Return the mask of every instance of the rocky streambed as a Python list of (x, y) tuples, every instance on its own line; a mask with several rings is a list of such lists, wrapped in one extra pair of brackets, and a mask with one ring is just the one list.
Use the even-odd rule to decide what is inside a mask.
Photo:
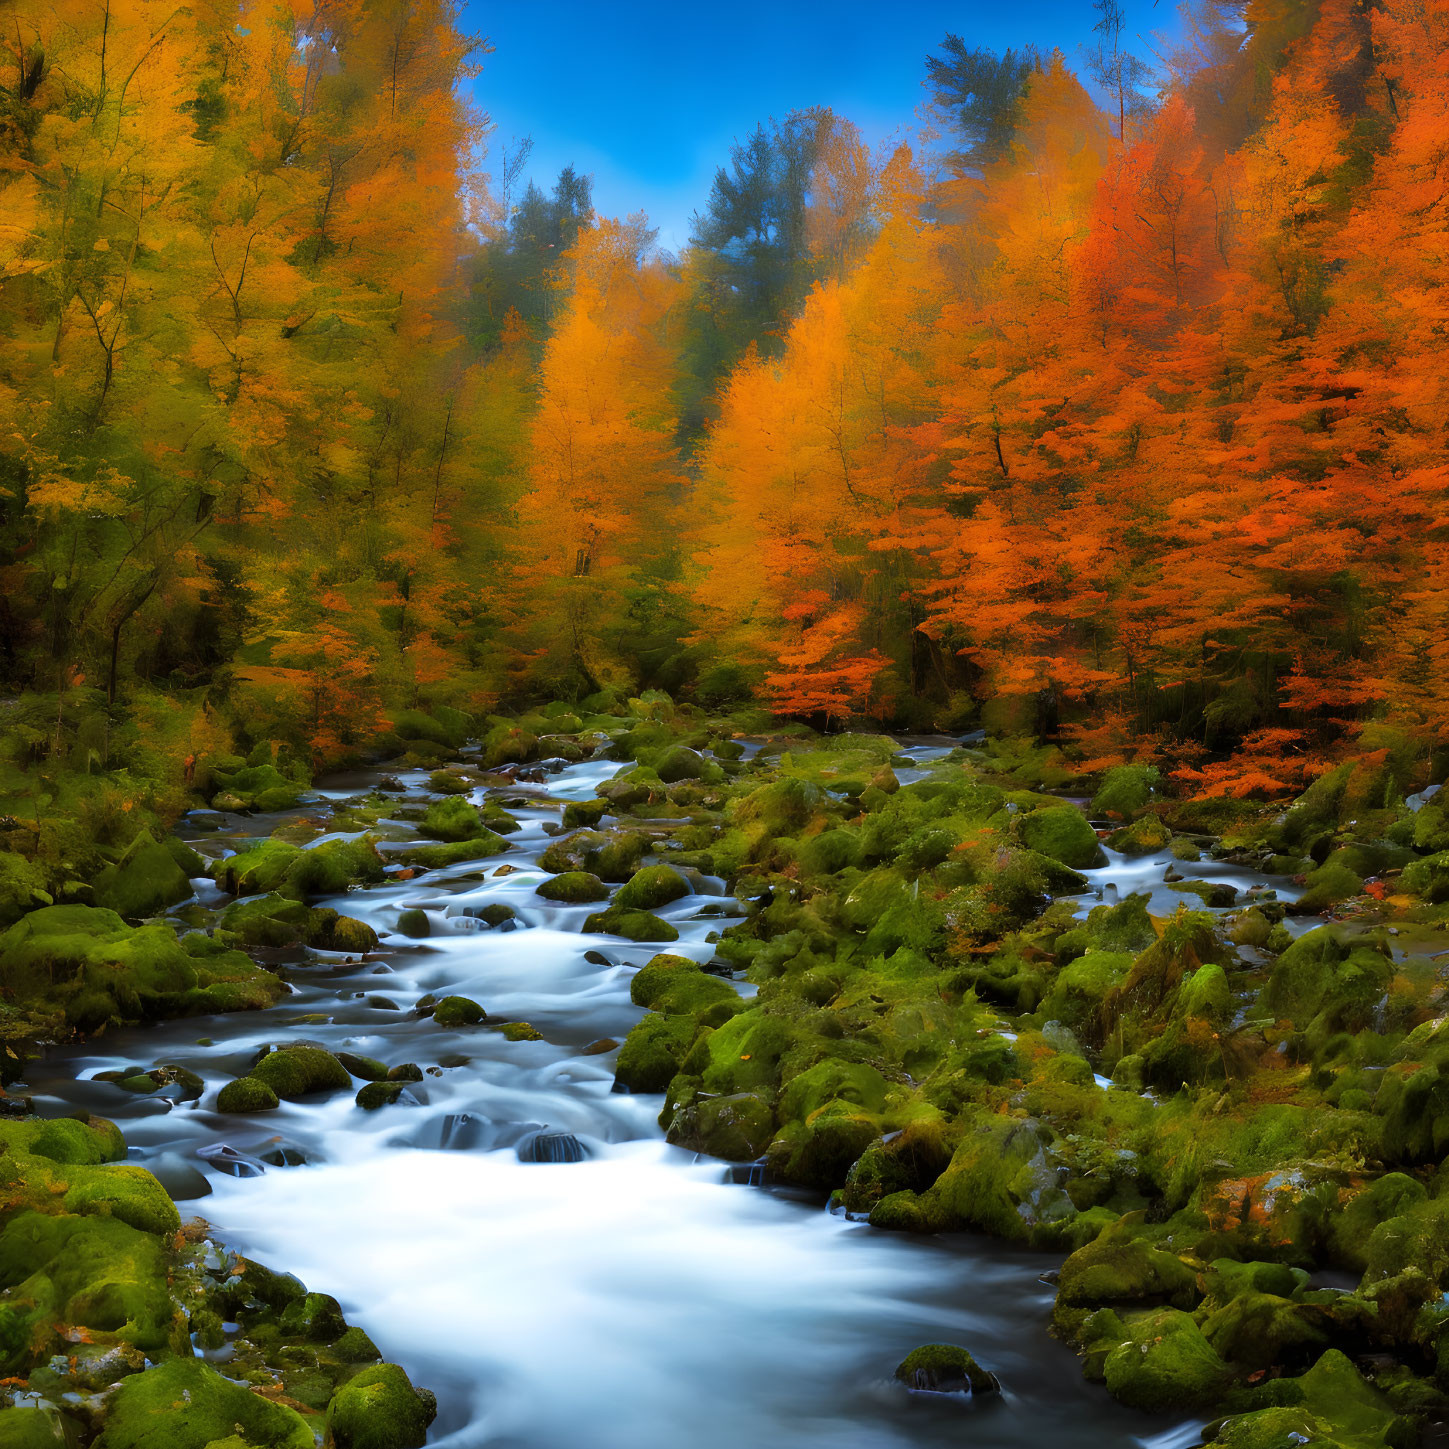
[[(1190, 1134), (1197, 1091), (1159, 1113), (1173, 1080), (1140, 1028), (1159, 1010), (1162, 1038), (1207, 1022), (1224, 1067), (1197, 1075), (1226, 1101), (1227, 1039), (1251, 1019), (1264, 974), (1316, 920), (1283, 913), (1298, 891), (1284, 878), (1211, 857), (1208, 836), (1083, 845), (1060, 800), (955, 797), (965, 756), (948, 741), (908, 740), (845, 753), (764, 788), (761, 806), (721, 812), (753, 745), (697, 754), (686, 776), (594, 758), (486, 770), (468, 750), (450, 770), (396, 769), (327, 779), (299, 806), (269, 814), (196, 813), (177, 828), (230, 891), (201, 876), (171, 919), (246, 943), (288, 986), (266, 1009), (128, 1028), (35, 1061), (18, 1089), (44, 1117), (84, 1110), (122, 1125), (132, 1162), (145, 1166), (227, 1246), (297, 1274), (439, 1400), (430, 1442), (462, 1446), (866, 1445), (1191, 1445), (1226, 1396), (1308, 1367), (1343, 1336), (1307, 1274), (1253, 1286), (1274, 1343), (1262, 1364), (1198, 1328), (1214, 1302), (1213, 1247), (1234, 1259), (1292, 1258), (1258, 1245), (1254, 1229), (1274, 1213), (1247, 1156), (1173, 1187), (1143, 1114)], [(948, 885), (1019, 933), (1008, 947), (979, 950), (953, 918), (959, 967), (946, 979), (927, 954), (953, 858), (998, 854)], [(381, 858), (365, 887), (306, 896), (308, 947), (284, 884), (307, 853), (367, 847)], [(921, 1393), (892, 1372), (913, 1347), (967, 1345), (1000, 1391)], [(1170, 948), (1184, 958), (1156, 999), (1120, 1006), (1115, 1050), (1101, 1004), (1142, 986), (1141, 961)], [(1145, 1360), (1147, 1387), (1098, 1387), (1113, 1371), (1104, 1333)], [(1071, 1249), (1108, 1284), (1058, 1296), (1056, 1268)], [(1211, 1191), (1244, 1177), (1241, 1222), (1212, 1222)], [(1361, 1379), (1371, 1438), (1407, 1420)], [(310, 1361), (279, 1366), (281, 1397), (305, 1405)], [(224, 1323), (195, 1350), (226, 1372), (236, 1325)], [(1152, 1223), (1096, 1265), (1089, 1254), (1131, 1222)], [(804, 1042), (866, 1042), (863, 1048), (809, 1047), (816, 1064), (791, 1073), (789, 1057)], [(1187, 1366), (1153, 1359), (1193, 1323)], [(1242, 943), (1227, 972), (1218, 963), (1227, 912)], [(816, 896), (810, 880), (843, 870), (850, 890)], [(317, 1080), (290, 1077), (309, 1052), (332, 1063)], [(1192, 940), (1162, 948), (1162, 920), (1176, 917)], [(1100, 1318), (1128, 1312), (1178, 1315), (1149, 1326)], [(863, 939), (861, 960), (828, 945), (832, 933)], [(1242, 1423), (1280, 1410), (1240, 1399)], [(1182, 1211), (1202, 1228), (1186, 1243)]]

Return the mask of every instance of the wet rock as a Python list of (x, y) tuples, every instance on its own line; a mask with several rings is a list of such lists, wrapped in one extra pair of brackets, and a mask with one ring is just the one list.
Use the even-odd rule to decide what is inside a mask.
[(485, 1020), (486, 1012), (478, 1003), (467, 997), (454, 995), (445, 997), (438, 1001), (433, 1010), (433, 1020), (437, 1025), (452, 1028), (479, 1024)]
[(388, 1072), (387, 1081), (410, 1083), (423, 1081), (424, 1075), (421, 1068), (415, 1063), (404, 1063), (393, 1067)]
[(227, 1144), (216, 1144), (198, 1149), (197, 1156), (201, 1158), (226, 1175), (240, 1179), (245, 1179), (263, 1175), (266, 1167), (257, 1159), (238, 1151)]
[(602, 1038), (589, 1043), (581, 1049), (580, 1054), (584, 1056), (600, 1055), (616, 1049), (619, 1045), (618, 1041), (613, 1038)]
[(478, 918), (491, 927), (499, 927), (516, 919), (516, 913), (513, 907), (497, 902), (487, 905), (477, 913)]
[(321, 1048), (302, 1045), (287, 1045), (261, 1056), (249, 1075), (271, 1088), (280, 1099), (296, 1100), (311, 1094), (350, 1089), (351, 1076), (336, 1057)]
[(912, 1389), (936, 1392), (958, 1392), (979, 1395), (999, 1392), (1001, 1386), (995, 1375), (980, 1367), (969, 1351), (956, 1345), (930, 1344), (914, 1349), (896, 1368), (894, 1376)]
[(366, 1083), (357, 1093), (355, 1099), (357, 1106), (367, 1111), (374, 1111), (394, 1103), (407, 1094), (407, 1083), (400, 1080), (383, 1080)]
[(382, 1062), (376, 1059), (344, 1051), (337, 1053), (337, 1059), (353, 1077), (367, 1081), (378, 1081), (386, 1078), (388, 1069)]
[(539, 1041), (544, 1039), (542, 1034), (529, 1023), (520, 1021), (507, 1023), (501, 1027), (502, 1034), (509, 1042), (532, 1041)]
[(455, 794), (444, 800), (429, 805), (419, 826), (421, 833), (439, 841), (456, 842), (480, 838), (489, 833), (477, 808), (460, 795)]
[(691, 885), (680, 872), (667, 865), (646, 866), (635, 873), (615, 894), (613, 905), (615, 909), (651, 911), (691, 893)]
[(638, 943), (653, 942), (669, 943), (679, 939), (679, 933), (675, 927), (649, 912), (621, 908), (615, 905), (604, 911), (593, 913), (585, 919), (584, 929), (586, 933), (616, 935)]
[(508, 849), (507, 842), (491, 831), (485, 830), (483, 834), (454, 842), (433, 844), (411, 848), (401, 852), (397, 858), (408, 865), (424, 869), (438, 869), (472, 861), (485, 859)]
[[(429, 1391), (415, 1389), (403, 1369), (391, 1363), (364, 1369), (338, 1390), (327, 1409), (326, 1428), (330, 1442), (338, 1449), (421, 1449), (436, 1412), (436, 1400)], [(310, 1431), (307, 1445), (296, 1449), (311, 1449)], [(289, 1442), (284, 1449), (294, 1449)]]
[(519, 1145), (517, 1152), (520, 1161), (531, 1163), (576, 1163), (584, 1160), (587, 1154), (576, 1136), (569, 1133), (545, 1133), (537, 1133)]
[(775, 1135), (776, 1127), (775, 1115), (769, 1104), (758, 1094), (742, 1093), (702, 1099), (674, 1114), (666, 1136), (671, 1143), (733, 1162), (753, 1162), (763, 1154)]
[(315, 1449), (312, 1431), (300, 1415), (235, 1383), (196, 1358), (178, 1358), (125, 1379), (116, 1392), (95, 1449), (146, 1449), (163, 1444), (169, 1449), (207, 1449), (207, 1445), (243, 1442), (275, 1449)]
[(211, 1194), (213, 1190), (210, 1182), (203, 1173), (182, 1158), (173, 1153), (149, 1161), (147, 1167), (174, 1202), (193, 1201)]
[(609, 894), (608, 888), (598, 876), (586, 871), (569, 871), (545, 880), (537, 888), (537, 893), (546, 900), (570, 903), (586, 903), (606, 899)]

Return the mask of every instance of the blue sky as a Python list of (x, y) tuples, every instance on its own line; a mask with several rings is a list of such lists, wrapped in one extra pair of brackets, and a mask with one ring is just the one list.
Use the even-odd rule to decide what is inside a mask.
[[(923, 99), (924, 56), (951, 30), (973, 45), (1061, 47), (1074, 67), (1097, 19), (1090, 0), (1023, 0), (985, 5), (975, 0), (887, 0), (883, 3), (739, 0), (729, 6), (695, 7), (666, 0), (466, 0), (466, 23), (495, 46), (476, 85), (477, 100), (495, 121), (494, 145), (529, 134), (535, 143), (528, 171), (545, 187), (567, 162), (594, 176), (596, 207), (610, 216), (644, 209), (660, 229), (660, 244), (676, 252), (686, 243), (692, 210), (703, 205), (716, 167), (725, 162), (732, 139), (746, 136), (758, 122), (812, 105), (827, 105), (858, 123), (872, 144), (911, 127)], [(1133, 41), (1177, 28), (1172, 0), (1125, 0)]]

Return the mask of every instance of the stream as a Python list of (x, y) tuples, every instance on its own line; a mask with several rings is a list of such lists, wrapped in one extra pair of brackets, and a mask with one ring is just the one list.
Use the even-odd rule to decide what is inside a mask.
[[(1040, 1279), (1058, 1260), (975, 1237), (913, 1239), (872, 1230), (799, 1195), (750, 1184), (750, 1172), (667, 1145), (656, 1120), (662, 1098), (613, 1092), (613, 1051), (584, 1054), (599, 1038), (622, 1038), (643, 1013), (629, 1002), (630, 975), (660, 948), (582, 933), (591, 906), (554, 905), (537, 896), (538, 859), (566, 801), (589, 799), (618, 763), (568, 765), (536, 783), (474, 789), (474, 802), (495, 794), (521, 823), (506, 854), (323, 901), (373, 925), (383, 944), (361, 961), (300, 949), (285, 958), (292, 991), (275, 1009), (126, 1030), (34, 1062), (27, 1084), (44, 1116), (84, 1107), (123, 1125), (133, 1159), (157, 1171), (187, 1213), (203, 1214), (219, 1240), (339, 1298), (347, 1316), (440, 1401), (429, 1444), (457, 1449), (738, 1449), (884, 1449), (954, 1445), (1183, 1449), (1198, 1442), (1197, 1425), (1155, 1421), (1115, 1404), (1048, 1332), (1053, 1289)], [(425, 1070), (399, 1103), (369, 1114), (342, 1093), (247, 1119), (215, 1112), (216, 1094), (266, 1043), (307, 1041)], [(907, 1391), (891, 1374), (909, 1349), (933, 1340), (962, 1343), (1002, 1380), (1003, 1394), (983, 1399)], [(698, 892), (659, 910), (681, 933), (672, 951), (709, 961), (708, 935), (741, 911), (721, 881), (704, 880)], [(529, 1021), (545, 1039), (515, 1042), (484, 1026), (446, 1030), (411, 1009), (423, 994), (472, 996), (495, 1021)], [(1166, 853), (1089, 871), (1096, 900), (1150, 888), (1158, 911), (1183, 899), (1162, 885)], [(142, 1097), (95, 1078), (100, 1072), (174, 1062), (206, 1079), (201, 1099), (186, 1102), (179, 1087)], [(269, 832), (282, 817), (229, 817), (221, 833), (178, 830), (212, 855)], [(384, 777), (382, 769), (321, 782), (323, 801), (359, 797)], [(1206, 861), (1183, 871), (1248, 887), (1270, 879)], [(416, 906), (429, 913), (431, 936), (415, 941), (395, 932), (399, 912)], [(411, 806), (429, 800), (426, 771), (394, 771)], [(477, 915), (494, 902), (512, 906), (517, 920), (490, 929)], [(210, 881), (196, 881), (200, 904), (223, 900)], [(946, 751), (938, 746), (911, 751), (919, 765)]]

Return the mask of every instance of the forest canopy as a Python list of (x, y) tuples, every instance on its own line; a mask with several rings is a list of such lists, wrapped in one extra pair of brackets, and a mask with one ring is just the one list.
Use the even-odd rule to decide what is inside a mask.
[(598, 216), (587, 175), (527, 179), (527, 146), (507, 153), (467, 97), (488, 50), (440, 0), (350, 0), (282, 5), (57, 0), (18, 8), (0, 89), (0, 570), (0, 666), (9, 693), (33, 701), (35, 748), (106, 751), (121, 719), (165, 721), (178, 759), (226, 739), (281, 741), (318, 767), (362, 750), (402, 709), (451, 707), (477, 715), (546, 699), (658, 687), (832, 725), (860, 717), (907, 729), (994, 727), (1057, 739), (1089, 768), (1152, 757), (1195, 793), (1290, 794), (1342, 753), (1434, 738), (1449, 721), (1444, 317), (1449, 11), (1432, 0), (1247, 0), (1191, 10), (1175, 54), (1133, 55), (1115, 0), (1101, 0), (1090, 52), (987, 51), (952, 33), (921, 66), (937, 139), (873, 150), (849, 119), (819, 108), (765, 120), (724, 158), (681, 257), (661, 252), (646, 216)]

